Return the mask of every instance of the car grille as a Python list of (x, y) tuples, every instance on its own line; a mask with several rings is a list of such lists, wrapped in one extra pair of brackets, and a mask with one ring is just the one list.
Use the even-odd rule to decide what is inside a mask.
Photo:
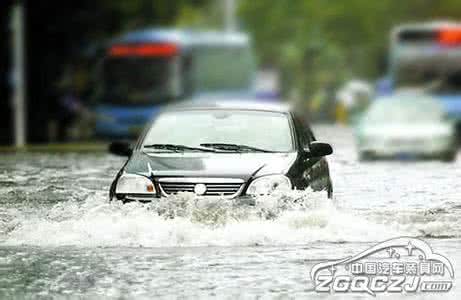
[(194, 193), (194, 189), (197, 184), (203, 184), (207, 187), (204, 196), (221, 196), (219, 195), (228, 196), (233, 196), (237, 194), (240, 190), (244, 182), (237, 182), (236, 180), (229, 182), (207, 182), (204, 180), (197, 179), (195, 182), (182, 182), (176, 180), (172, 182), (168, 181), (160, 181), (159, 183), (162, 190), (166, 195), (175, 194), (181, 192), (189, 192)]

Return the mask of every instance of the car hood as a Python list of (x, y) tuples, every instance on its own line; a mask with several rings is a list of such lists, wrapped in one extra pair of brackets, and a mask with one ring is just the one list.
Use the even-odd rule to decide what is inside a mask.
[(239, 178), (247, 180), (253, 176), (262, 176), (262, 175), (286, 173), (294, 162), (297, 156), (296, 152), (290, 153), (186, 153), (156, 153), (148, 154), (141, 152), (135, 152), (126, 166), (125, 171), (129, 173), (149, 174), (149, 167), (155, 176), (162, 177), (174, 176), (187, 177), (212, 177)]

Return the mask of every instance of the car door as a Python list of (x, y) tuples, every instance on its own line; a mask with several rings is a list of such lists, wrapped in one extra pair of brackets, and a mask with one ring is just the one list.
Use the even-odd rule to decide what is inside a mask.
[[(327, 191), (329, 196), (332, 192), (331, 180), (330, 180), (328, 164), (325, 157), (313, 157), (311, 158), (306, 158), (302, 160), (301, 165), (303, 169), (302, 174), (302, 180), (305, 186), (310, 188), (315, 191)], [(307, 122), (303, 122), (298, 119), (295, 123), (298, 123), (299, 132), (299, 136), (300, 146), (304, 149), (310, 149), (310, 144), (316, 140), (316, 139), (309, 125)]]

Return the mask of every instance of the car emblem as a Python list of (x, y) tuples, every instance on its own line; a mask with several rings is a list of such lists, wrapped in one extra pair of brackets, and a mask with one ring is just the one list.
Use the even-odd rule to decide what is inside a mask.
[(204, 195), (206, 193), (207, 189), (206, 185), (204, 184), (196, 184), (194, 188), (194, 193), (197, 195)]

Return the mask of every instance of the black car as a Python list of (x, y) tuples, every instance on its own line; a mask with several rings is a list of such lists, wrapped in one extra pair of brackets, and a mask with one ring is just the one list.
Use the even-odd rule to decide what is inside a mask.
[(332, 198), (333, 190), (327, 160), (323, 157), (332, 153), (332, 148), (329, 144), (317, 142), (310, 128), (291, 108), (281, 105), (256, 104), (231, 102), (206, 104), (180, 105), (166, 109), (153, 120), (133, 148), (127, 142), (115, 142), (110, 145), (110, 153), (128, 156), (128, 160), (117, 175), (110, 188), (110, 199), (126, 201), (147, 201), (181, 192), (190, 192), (200, 196), (217, 196), (227, 198), (243, 198), (310, 187), (313, 191), (324, 191), (328, 197)]

